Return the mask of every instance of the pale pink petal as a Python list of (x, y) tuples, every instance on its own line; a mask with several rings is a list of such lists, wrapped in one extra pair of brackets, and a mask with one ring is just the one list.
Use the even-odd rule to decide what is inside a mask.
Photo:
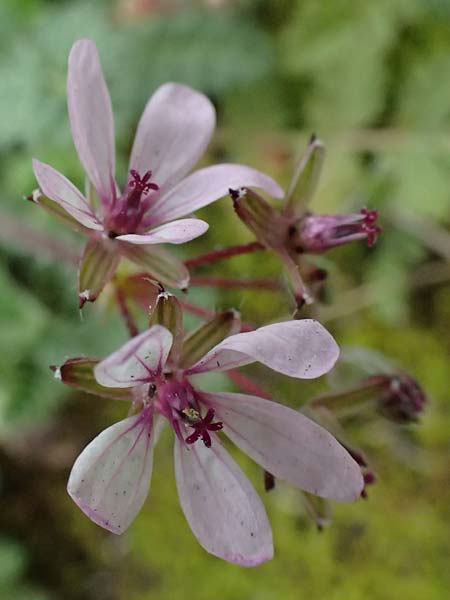
[(117, 423), (100, 433), (83, 451), (76, 460), (71, 472), (68, 484), (68, 493), (79, 507), (92, 521), (114, 533), (121, 534), (127, 529), (141, 508), (149, 492), (153, 458), (152, 416), (148, 410)]
[(87, 302), (94, 302), (104, 287), (111, 279), (115, 273), (120, 259), (116, 244), (110, 240), (102, 237), (91, 238), (86, 245), (80, 264), (78, 275), (78, 292), (80, 303), (80, 309)]
[(166, 250), (155, 245), (150, 245), (142, 246), (125, 242), (121, 242), (121, 251), (122, 255), (144, 270), (156, 280), (165, 285), (179, 289), (186, 289), (189, 283), (189, 273), (183, 262)]
[(89, 177), (96, 189), (103, 203), (108, 205), (115, 194), (115, 184), (114, 180), (115, 164), (114, 126), (110, 96), (104, 78), (97, 49), (93, 41), (86, 39), (81, 39), (74, 44), (69, 56), (67, 88), (69, 114), (74, 142), (81, 161)]
[(117, 240), (139, 245), (146, 245), (166, 243), (177, 244), (181, 244), (192, 240), (200, 236), (208, 230), (209, 226), (206, 222), (199, 219), (192, 218), (182, 219), (170, 222), (155, 228), (148, 232), (141, 234), (130, 234), (118, 236)]
[(94, 372), (97, 382), (106, 387), (120, 388), (137, 386), (155, 379), (164, 366), (172, 344), (172, 334), (166, 329), (159, 325), (155, 325), (129, 341), (125, 345), (102, 361), (95, 367)]
[(151, 209), (155, 224), (164, 222), (185, 216), (203, 207), (228, 194), (230, 188), (247, 187), (255, 187), (260, 188), (272, 196), (280, 199), (283, 195), (283, 191), (277, 183), (270, 177), (248, 166), (236, 164), (222, 164), (204, 168), (194, 172), (183, 180), (173, 189), (166, 194), (162, 194)]
[(258, 495), (245, 475), (221, 444), (217, 436), (213, 436), (212, 445), (209, 449), (201, 441), (187, 447), (181, 444), (177, 438), (175, 442), (175, 470), (178, 493), (184, 514), (194, 534), (200, 543), (209, 553), (233, 563), (245, 566), (255, 566), (273, 558), (273, 548), (272, 535), (265, 509)]
[(166, 83), (157, 89), (147, 104), (138, 126), (130, 160), (130, 169), (134, 169), (142, 175), (150, 169), (153, 174), (152, 179), (163, 189), (169, 189), (189, 172), (203, 154), (209, 142), (215, 126), (215, 109), (206, 96), (186, 86), (174, 83)]
[(326, 373), (334, 366), (339, 354), (339, 349), (334, 339), (322, 325), (313, 319), (304, 319), (271, 324), (260, 328), (254, 331), (237, 334), (226, 339), (206, 354), (203, 358), (190, 368), (189, 373), (197, 373), (209, 371), (222, 371), (249, 364), (256, 361), (260, 362), (274, 370), (292, 377), (309, 379), (318, 377)]
[(71, 216), (82, 225), (92, 230), (103, 230), (103, 226), (99, 221), (89, 204), (79, 191), (67, 178), (52, 167), (33, 158), (33, 170), (42, 194), (55, 202)]
[(330, 433), (300, 413), (280, 404), (253, 396), (232, 393), (210, 394), (202, 393), (202, 400), (215, 411), (215, 419), (224, 423), (224, 432), (240, 449), (273, 475), (318, 496), (341, 501), (352, 501), (359, 497), (364, 485), (360, 468), (349, 454)]

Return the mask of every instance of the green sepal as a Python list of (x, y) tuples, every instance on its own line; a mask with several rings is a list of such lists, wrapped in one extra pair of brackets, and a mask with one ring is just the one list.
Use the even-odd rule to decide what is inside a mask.
[(80, 308), (82, 308), (87, 301), (94, 302), (104, 287), (112, 278), (117, 268), (120, 258), (115, 241), (98, 236), (95, 237), (91, 237), (86, 245), (80, 264), (78, 275), (78, 287)]
[(303, 214), (315, 191), (319, 181), (325, 154), (325, 148), (322, 142), (314, 136), (312, 136), (305, 154), (300, 161), (285, 196), (285, 214), (294, 215), (299, 217)]
[(35, 204), (42, 207), (46, 212), (73, 229), (79, 232), (86, 234), (92, 233), (92, 231), (84, 226), (73, 217), (63, 208), (59, 204), (42, 194), (39, 190), (36, 190), (26, 199)]
[(302, 497), (305, 508), (309, 516), (315, 523), (319, 531), (321, 531), (326, 527), (330, 525), (332, 520), (332, 511), (330, 502), (323, 498), (311, 494), (307, 492), (302, 491)]
[(60, 380), (68, 386), (99, 396), (116, 399), (133, 401), (132, 388), (110, 388), (102, 386), (97, 382), (94, 373), (94, 368), (100, 361), (97, 359), (93, 359), (81, 357), (69, 359), (59, 367), (51, 367), (54, 373), (55, 378)]
[(183, 342), (179, 363), (182, 368), (187, 368), (193, 365), (205, 355), (211, 349), (227, 337), (239, 332), (241, 323), (239, 313), (234, 310), (228, 310), (218, 314), (212, 319), (187, 335)]
[(258, 194), (249, 188), (240, 188), (237, 190), (230, 190), (230, 194), (233, 201), (234, 209), (238, 216), (255, 235), (258, 241), (265, 246), (271, 248), (276, 248), (283, 245), (286, 236), (287, 228), (287, 222), (283, 216), (264, 199)]
[(173, 342), (170, 354), (171, 358), (176, 362), (181, 349), (183, 334), (183, 317), (182, 308), (179, 301), (175, 295), (164, 291), (159, 294), (154, 305), (151, 309), (149, 320), (149, 327), (157, 324), (163, 326), (171, 332), (173, 336)]

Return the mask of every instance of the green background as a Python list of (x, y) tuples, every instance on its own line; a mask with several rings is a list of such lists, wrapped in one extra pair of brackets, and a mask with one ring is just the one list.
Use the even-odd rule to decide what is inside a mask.
[[(99, 1), (1, 0), (0, 15), (0, 597), (17, 599), (238, 600), (343, 600), (441, 600), (450, 590), (448, 512), (450, 296), (450, 8), (449, 0), (340, 0), (214, 1), (137, 0)], [(126, 339), (126, 331), (107, 297), (86, 309), (82, 320), (77, 309), (75, 265), (63, 257), (80, 252), (80, 238), (22, 199), (36, 186), (30, 165), (33, 155), (53, 165), (81, 187), (84, 178), (70, 136), (65, 94), (66, 61), (71, 44), (82, 35), (96, 40), (111, 93), (116, 122), (119, 180), (123, 183), (135, 126), (146, 101), (157, 85), (169, 80), (187, 83), (209, 94), (218, 109), (218, 128), (203, 164), (228, 160), (247, 163), (271, 174), (285, 187), (310, 134), (315, 131), (328, 147), (323, 176), (311, 208), (316, 212), (352, 212), (363, 205), (379, 209), (383, 233), (374, 250), (359, 243), (332, 251), (318, 261), (329, 270), (328, 301), (317, 313), (342, 346), (370, 347), (416, 376), (428, 394), (427, 408), (420, 424), (400, 428), (380, 419), (354, 428), (353, 438), (365, 450), (378, 477), (366, 501), (334, 507), (334, 523), (320, 535), (304, 510), (300, 492), (280, 484), (271, 494), (264, 494), (260, 470), (242, 455), (235, 454), (264, 498), (274, 531), (275, 560), (258, 568), (247, 569), (227, 564), (204, 553), (189, 530), (178, 503), (172, 469), (171, 433), (166, 430), (158, 446), (150, 498), (129, 531), (120, 538), (103, 531), (86, 519), (66, 495), (65, 487), (72, 460), (96, 433), (127, 414), (123, 404), (71, 392), (54, 380), (47, 366), (77, 355), (105, 355)], [(217, 290), (193, 287), (187, 298), (210, 308), (238, 307), (244, 318), (258, 324), (289, 315), (292, 310), (288, 297), (267, 292)], [(200, 212), (212, 225), (206, 236), (182, 248), (184, 258), (227, 244), (253, 239), (234, 215), (228, 198)], [(288, 381), (254, 368), (254, 372), (278, 400), (298, 407), (329, 384)], [(279, 276), (279, 262), (258, 252), (201, 272), (237, 276)], [(210, 385), (233, 389), (221, 376)]]

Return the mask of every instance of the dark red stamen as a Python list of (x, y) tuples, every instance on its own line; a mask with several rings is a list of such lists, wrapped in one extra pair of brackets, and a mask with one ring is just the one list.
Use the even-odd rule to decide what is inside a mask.
[(184, 440), (188, 444), (194, 444), (200, 437), (207, 448), (211, 447), (211, 437), (208, 432), (210, 431), (214, 432), (223, 429), (223, 422), (212, 423), (215, 414), (213, 409), (209, 409), (206, 415), (202, 418), (200, 417), (198, 421), (194, 423), (190, 423), (190, 425), (195, 431)]
[(366, 500), (368, 496), (366, 487), (369, 485), (372, 485), (376, 483), (376, 478), (375, 474), (371, 471), (365, 471), (367, 472), (363, 473), (364, 487), (361, 493), (361, 497)]
[(159, 190), (159, 186), (155, 183), (151, 183), (150, 180), (152, 176), (152, 171), (148, 171), (144, 174), (142, 179), (136, 170), (132, 169), (131, 168), (130, 173), (131, 177), (129, 183), (130, 187), (133, 187), (137, 192), (141, 193), (145, 193), (151, 190), (155, 191)]
[(375, 224), (378, 218), (378, 210), (371, 210), (364, 208), (359, 212), (364, 216), (364, 220), (361, 226), (362, 231), (367, 234), (367, 242), (369, 247), (372, 247), (376, 243), (378, 235), (381, 233), (382, 229)]

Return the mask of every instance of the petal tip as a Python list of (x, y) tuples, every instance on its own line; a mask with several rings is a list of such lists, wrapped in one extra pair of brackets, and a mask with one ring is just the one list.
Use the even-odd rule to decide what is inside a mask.
[(264, 547), (255, 555), (247, 556), (237, 553), (230, 554), (225, 556), (221, 557), (230, 562), (244, 567), (256, 567), (260, 565), (273, 559), (274, 555), (274, 550), (272, 542), (269, 543), (271, 544)]
[(116, 525), (109, 520), (105, 518), (94, 509), (93, 509), (86, 503), (77, 496), (74, 490), (71, 490), (70, 479), (67, 489), (69, 495), (75, 503), (86, 516), (93, 522), (103, 528), (117, 535), (121, 535), (125, 530), (127, 528), (123, 528), (119, 525)]
[(86, 38), (81, 38), (75, 41), (72, 46), (70, 51), (69, 58), (69, 62), (72, 56), (83, 50), (87, 50), (97, 52), (97, 47), (95, 43), (92, 39), (85, 37)]

